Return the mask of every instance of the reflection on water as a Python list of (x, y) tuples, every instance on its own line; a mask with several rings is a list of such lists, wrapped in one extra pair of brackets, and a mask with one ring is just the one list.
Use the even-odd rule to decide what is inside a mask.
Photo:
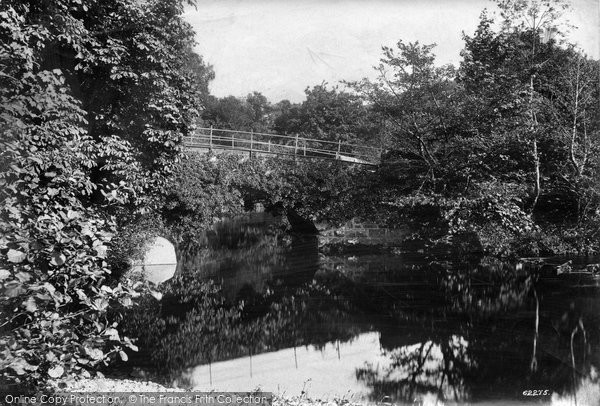
[(331, 398), (343, 396), (350, 399), (359, 399), (369, 391), (368, 385), (356, 380), (355, 370), (367, 359), (383, 364), (387, 359), (380, 353), (379, 334), (375, 332), (362, 333), (346, 342), (335, 341), (319, 347), (311, 345), (288, 348), (264, 353), (251, 357), (240, 358), (216, 363), (210, 366), (202, 365), (190, 369), (184, 372), (178, 382), (190, 387), (202, 389), (215, 388), (234, 391), (244, 387), (259, 388), (283, 394), (298, 395), (303, 392), (323, 398)]
[(292, 237), (282, 234), (278, 227), (279, 219), (265, 213), (254, 213), (250, 216), (243, 216), (239, 219), (220, 223), (203, 235), (203, 246), (195, 250), (189, 250), (181, 261), (185, 272), (194, 272), (204, 278), (211, 279), (222, 285), (224, 294), (231, 300), (238, 296), (240, 300), (245, 296), (266, 292), (268, 283), (278, 281), (289, 287), (296, 286), (311, 280), (318, 267), (319, 262), (318, 251), (318, 241), (316, 236), (302, 236)]
[[(468, 398), (463, 377), (459, 374), (453, 374), (457, 369), (449, 369), (449, 360), (461, 363), (463, 368), (468, 368), (476, 366), (469, 358), (468, 351), (468, 343), (463, 337), (454, 335), (447, 342), (439, 343), (429, 341), (396, 348), (388, 351), (383, 351), (387, 361), (386, 365), (375, 365), (371, 362), (365, 362), (364, 367), (356, 369), (356, 376), (358, 380), (366, 383), (371, 388), (377, 387), (382, 398), (387, 397), (394, 399), (414, 399), (419, 391), (423, 395), (430, 393), (436, 393), (441, 399), (450, 400), (459, 400)], [(382, 386), (387, 386), (387, 393), (383, 393)]]
[[(359, 247), (320, 255), (315, 237), (288, 236), (278, 233), (273, 221), (255, 222), (235, 222), (215, 233), (204, 250), (199, 250), (186, 260), (186, 282), (174, 283), (162, 303), (152, 313), (161, 344), (157, 344), (157, 364), (166, 365), (175, 385), (194, 389), (245, 390), (257, 388), (297, 396), (303, 391), (313, 398), (340, 397), (373, 401), (412, 402), (416, 399), (438, 399), (447, 403), (478, 402), (550, 402), (568, 404), (600, 400), (597, 388), (600, 365), (600, 281), (591, 274), (540, 275), (539, 266), (510, 263), (491, 258), (467, 258), (444, 260), (395, 255)], [(223, 289), (189, 301), (192, 281), (215, 280)], [(543, 396), (524, 396), (524, 391), (545, 391)]]

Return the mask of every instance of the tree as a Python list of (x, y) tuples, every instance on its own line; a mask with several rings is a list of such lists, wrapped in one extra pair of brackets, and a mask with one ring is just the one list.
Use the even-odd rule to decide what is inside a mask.
[(444, 178), (448, 173), (451, 156), (458, 151), (451, 147), (456, 134), (454, 120), (458, 97), (453, 79), (455, 70), (452, 66), (435, 67), (435, 56), (432, 52), (434, 45), (422, 45), (418, 43), (406, 43), (399, 41), (396, 49), (383, 47), (383, 57), (378, 68), (379, 75), (375, 81), (365, 80), (351, 84), (372, 108), (385, 119), (384, 131), (388, 134), (385, 147), (399, 151), (403, 156), (422, 161), (425, 165), (429, 181), (432, 187), (444, 188), (445, 181), (438, 182), (439, 178)]
[(301, 134), (305, 137), (365, 145), (371, 144), (376, 141), (377, 128), (378, 124), (376, 117), (371, 115), (368, 107), (364, 105), (360, 97), (348, 91), (340, 90), (338, 86), (329, 88), (325, 82), (321, 85), (305, 88), (306, 100), (298, 104), (292, 104), (286, 100), (282, 101), (275, 105), (276, 111), (276, 116), (274, 120), (274, 129), (276, 133), (291, 134)]
[(271, 115), (272, 108), (271, 104), (266, 97), (259, 92), (255, 92), (248, 94), (246, 98), (246, 103), (250, 109), (252, 122), (251, 129), (257, 132), (270, 132), (272, 128)]
[(521, 54), (529, 63), (529, 95), (528, 108), (530, 133), (535, 172), (534, 198), (531, 206), (534, 210), (541, 192), (540, 155), (538, 149), (538, 124), (535, 81), (536, 77), (536, 72), (548, 59), (540, 60), (539, 43), (543, 32), (558, 31), (558, 20), (568, 7), (568, 2), (564, 0), (499, 0), (498, 5), (502, 12), (503, 24), (503, 30), (517, 32), (525, 41), (525, 47), (521, 47)]
[(547, 35), (554, 33), (561, 35), (565, 34), (561, 30), (571, 26), (565, 21), (559, 21), (570, 7), (570, 2), (567, 0), (496, 0), (496, 4), (500, 10), (500, 15), (502, 19), (502, 31), (525, 31), (532, 30), (537, 33)]
[(464, 36), (465, 48), (461, 54), (463, 58), (456, 80), (464, 90), (464, 104), (461, 110), (464, 115), (465, 132), (476, 155), (474, 172), (480, 181), (497, 180), (500, 174), (505, 184), (516, 184), (529, 182), (524, 175), (530, 165), (531, 159), (529, 155), (523, 155), (522, 150), (532, 150), (523, 134), (529, 120), (527, 107), (529, 102), (527, 70), (520, 63), (521, 59), (516, 44), (521, 42), (517, 37), (510, 35), (499, 35), (492, 30), (493, 20), (483, 13), (478, 27), (473, 36)]
[(304, 121), (302, 127), (303, 132), (310, 138), (316, 138), (331, 141), (340, 141), (348, 143), (370, 143), (372, 135), (372, 129), (377, 123), (373, 123), (369, 111), (358, 96), (344, 91), (340, 91), (338, 87), (328, 89), (326, 83), (305, 89), (306, 97), (301, 108)]
[[(553, 195), (552, 186), (559, 187), (556, 180), (568, 160), (575, 173), (581, 168), (580, 164), (589, 153), (590, 146), (578, 148), (575, 140), (583, 141), (583, 136), (573, 138), (573, 125), (577, 126), (578, 119), (573, 117), (573, 110), (577, 111), (575, 117), (579, 116), (592, 105), (593, 75), (583, 88), (588, 88), (586, 99), (590, 105), (583, 109), (577, 103), (579, 90), (575, 80), (581, 82), (582, 77), (577, 75), (577, 70), (582, 68), (581, 60), (587, 59), (561, 39), (565, 24), (561, 24), (561, 16), (567, 8), (566, 2), (526, 1), (502, 1), (498, 3), (501, 10), (502, 24), (500, 31), (493, 30), (493, 20), (484, 13), (478, 28), (473, 36), (465, 36), (465, 47), (458, 80), (465, 88), (472, 107), (465, 112), (473, 112), (469, 121), (475, 124), (470, 131), (477, 134), (487, 134), (497, 152), (495, 158), (487, 160), (497, 164), (487, 168), (492, 172), (502, 172), (516, 183), (523, 182), (533, 184), (529, 207), (533, 211), (544, 193), (542, 184), (547, 183), (548, 195)], [(568, 127), (571, 141), (563, 136)], [(527, 155), (519, 154), (523, 150), (529, 151)], [(576, 66), (575, 72), (568, 66)], [(562, 135), (556, 131), (562, 127)], [(564, 85), (570, 82), (571, 89)], [(572, 80), (565, 80), (569, 75)]]
[(283, 100), (273, 105), (273, 129), (276, 134), (300, 134), (302, 131), (304, 120), (302, 110), (302, 105), (299, 103), (292, 104), (289, 100)]
[(265, 96), (258, 92), (254, 92), (247, 95), (245, 99), (237, 98), (233, 96), (229, 96), (222, 98), (210, 97), (206, 106), (202, 114), (202, 118), (206, 125), (211, 125), (217, 128), (245, 131), (270, 132), (272, 126), (271, 121), (271, 107), (270, 103)]
[(129, 0), (81, 1), (58, 0), (50, 2), (14, 1), (0, 5), (0, 129), (2, 133), (0, 159), (0, 294), (3, 306), (0, 321), (2, 327), (0, 364), (3, 379), (21, 385), (70, 374), (85, 374), (115, 358), (126, 359), (125, 347), (135, 348), (131, 341), (119, 334), (120, 307), (129, 306), (135, 293), (132, 286), (112, 278), (107, 259), (111, 249), (111, 240), (125, 219), (158, 206), (161, 192), (178, 158), (181, 138), (190, 132), (210, 71), (192, 51), (194, 32), (182, 19), (183, 1), (152, 0), (141, 2)]
[(509, 114), (513, 116), (511, 129), (526, 137), (522, 140), (528, 144), (533, 168), (533, 194), (530, 206), (533, 211), (541, 194), (542, 182), (542, 157), (539, 149), (540, 137), (543, 137), (540, 125), (540, 111), (543, 97), (538, 90), (548, 77), (544, 75), (545, 66), (552, 58), (555, 47), (555, 40), (542, 41), (543, 36), (553, 32), (560, 33), (560, 18), (569, 5), (566, 1), (515, 0), (501, 0), (496, 3), (501, 11), (502, 25), (500, 31), (496, 33), (491, 28), (493, 22), (484, 11), (477, 31), (472, 38), (465, 36), (466, 47), (463, 53), (464, 60), (461, 65), (462, 77), (470, 79), (462, 80), (468, 88), (481, 87), (488, 95), (492, 95), (491, 90), (498, 93), (491, 98), (496, 100), (496, 111), (505, 116)]
[(547, 164), (550, 175), (550, 179), (555, 189), (562, 190), (565, 197), (576, 200), (574, 209), (577, 220), (581, 222), (591, 219), (599, 203), (599, 191), (595, 179), (600, 168), (597, 156), (600, 149), (600, 105), (598, 104), (600, 87), (599, 78), (600, 64), (587, 58), (584, 54), (572, 46), (570, 46), (561, 53), (561, 57), (551, 61), (551, 68), (555, 75), (541, 90), (545, 93), (544, 106), (548, 123), (544, 129), (555, 138), (553, 160)]

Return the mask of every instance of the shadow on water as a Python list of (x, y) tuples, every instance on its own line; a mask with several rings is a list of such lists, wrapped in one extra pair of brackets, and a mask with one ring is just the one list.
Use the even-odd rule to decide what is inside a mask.
[(597, 386), (597, 372), (600, 368), (600, 281), (591, 274), (544, 275), (538, 266), (506, 262), (486, 257), (437, 260), (366, 249), (319, 253), (317, 237), (283, 235), (275, 219), (254, 217), (247, 221), (239, 220), (220, 226), (207, 235), (205, 247), (186, 259), (183, 273), (163, 286), (164, 299), (160, 302), (150, 300), (129, 318), (129, 328), (139, 334), (139, 341), (156, 367), (178, 386), (203, 389), (249, 390), (257, 386), (276, 391), (284, 387), (292, 396), (305, 389), (303, 379), (313, 379), (311, 395), (315, 397), (351, 395), (373, 401), (409, 402), (431, 396), (448, 403), (495, 401), (549, 401), (551, 395), (574, 399), (585, 381)]

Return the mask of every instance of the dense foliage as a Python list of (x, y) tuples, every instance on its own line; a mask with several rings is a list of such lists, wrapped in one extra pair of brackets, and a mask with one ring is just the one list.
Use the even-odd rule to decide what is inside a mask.
[[(198, 231), (261, 203), (270, 210), (298, 215), (310, 220), (340, 223), (357, 215), (393, 225), (408, 224), (423, 248), (473, 241), (469, 248), (503, 254), (587, 252), (600, 250), (600, 65), (561, 36), (560, 18), (566, 7), (565, 1), (499, 0), (500, 21), (483, 12), (477, 31), (464, 37), (465, 45), (459, 67), (436, 65), (433, 45), (399, 41), (395, 47), (384, 47), (376, 79), (346, 83), (344, 89), (323, 84), (307, 88), (304, 103), (270, 102), (257, 91), (242, 99), (234, 97), (217, 98), (208, 94), (208, 84), (215, 74), (194, 51), (194, 31), (182, 18), (186, 0), (74, 0), (36, 1), (17, 0), (0, 4), (0, 297), (2, 303), (0, 347), (0, 382), (23, 385), (79, 373), (85, 375), (116, 358), (128, 359), (125, 349), (136, 346), (119, 332), (122, 309), (130, 306), (140, 287), (118, 277), (154, 230), (160, 230), (176, 244), (180, 254), (198, 245)], [(181, 156), (181, 140), (192, 132), (195, 124), (256, 132), (281, 133), (374, 146), (385, 150), (378, 169), (322, 161), (256, 160), (227, 155)], [(236, 325), (239, 313), (225, 308), (216, 288), (203, 286), (184, 325), (202, 337), (193, 351), (211, 360), (203, 351), (219, 325)], [(158, 326), (173, 339), (185, 338), (169, 320)], [(184, 353), (172, 359), (166, 350), (157, 358), (177, 363)], [(275, 311), (296, 312), (295, 304), (283, 304)]]
[[(475, 34), (466, 37), (460, 67), (437, 66), (432, 45), (399, 41), (396, 47), (384, 47), (376, 79), (347, 83), (362, 103), (376, 136), (388, 151), (383, 154), (378, 180), (373, 181), (371, 191), (380, 197), (379, 208), (371, 206), (384, 221), (413, 223), (421, 237), (445, 240), (472, 232), (476, 233), (487, 251), (498, 253), (556, 253), (597, 251), (600, 226), (600, 169), (597, 157), (600, 146), (600, 64), (569, 43), (562, 34), (562, 15), (568, 5), (561, 1), (499, 1), (500, 18), (497, 22), (484, 11)], [(320, 98), (327, 107), (313, 110), (311, 123), (329, 117), (337, 102)], [(437, 234), (430, 229), (430, 220), (438, 223)]]
[(124, 347), (136, 347), (118, 331), (119, 309), (130, 305), (136, 291), (126, 282), (120, 285), (112, 275), (110, 266), (111, 240), (120, 227), (141, 212), (157, 205), (161, 191), (178, 158), (181, 137), (188, 133), (212, 73), (192, 50), (194, 32), (182, 19), (183, 2), (158, 0), (136, 1), (57, 0), (48, 2), (26, 1), (1, 2), (0, 11), (0, 155), (0, 271), (2, 310), (0, 321), (2, 329), (0, 363), (2, 382), (23, 385), (70, 374), (86, 374), (116, 357), (125, 358)]

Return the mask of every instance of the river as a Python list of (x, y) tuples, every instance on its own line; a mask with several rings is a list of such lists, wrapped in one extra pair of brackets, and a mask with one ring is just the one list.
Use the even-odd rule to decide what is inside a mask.
[[(277, 220), (265, 214), (223, 223), (207, 234), (205, 247), (187, 258), (183, 267), (188, 279), (170, 290), (171, 296), (155, 313), (162, 314), (161, 341), (154, 356), (170, 368), (164, 372), (173, 386), (201, 390), (263, 390), (291, 396), (304, 396), (315, 399), (346, 399), (354, 401), (408, 403), (433, 399), (450, 404), (459, 403), (518, 404), (536, 402), (583, 405), (600, 400), (598, 373), (600, 366), (600, 278), (588, 272), (556, 273), (556, 267), (547, 265), (565, 263), (565, 258), (550, 258), (539, 262), (507, 261), (481, 256), (452, 258), (400, 253), (388, 248), (360, 245), (324, 246), (317, 236), (290, 235), (280, 232)], [(189, 299), (190, 281), (214, 282), (216, 290), (205, 294), (219, 311)], [(573, 269), (588, 262), (599, 262), (597, 258), (574, 258)]]

